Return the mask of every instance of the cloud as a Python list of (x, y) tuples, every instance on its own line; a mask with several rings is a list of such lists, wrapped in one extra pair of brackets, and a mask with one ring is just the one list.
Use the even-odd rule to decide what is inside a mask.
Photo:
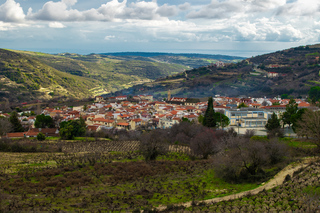
[(293, 2), (285, 4), (278, 8), (276, 14), (280, 16), (314, 16), (319, 15), (320, 9), (320, 3), (319, 1), (309, 0), (298, 0)]
[(159, 8), (156, 2), (155, 1), (149, 2), (141, 1), (139, 1), (135, 3), (134, 2), (129, 5), (129, 6), (125, 8), (125, 10), (123, 14), (121, 14), (121, 17), (125, 19), (135, 19), (148, 20), (152, 20), (159, 19), (160, 17), (158, 13), (157, 15), (157, 9)]
[(106, 36), (105, 36), (104, 40), (110, 40), (115, 38), (115, 36), (113, 35), (108, 35)]
[(241, 4), (241, 0), (231, 0), (223, 1), (213, 0), (210, 4), (203, 7), (198, 11), (194, 11), (190, 12), (187, 16), (187, 18), (194, 19), (202, 18), (209, 19), (223, 19), (228, 18), (233, 15), (238, 13), (242, 13), (245, 9), (243, 4)]
[(166, 4), (164, 4), (164, 5), (158, 8), (157, 11), (158, 14), (163, 17), (169, 17), (174, 16), (178, 14), (178, 10), (176, 6), (170, 6)]
[(0, 5), (0, 21), (9, 22), (23, 22), (25, 18), (25, 15), (22, 8), (19, 3), (17, 3), (13, 0), (7, 0), (4, 4)]
[(190, 9), (191, 7), (190, 3), (186, 2), (185, 3), (178, 6), (180, 10), (184, 11)]
[(37, 13), (33, 14), (32, 13), (30, 9), (28, 13), (28, 18), (31, 19), (37, 20), (54, 21), (77, 21), (81, 20), (81, 14), (78, 10), (68, 9), (68, 6), (74, 2), (70, 1), (63, 0), (63, 1), (58, 2), (54, 2), (50, 1), (44, 4), (44, 6)]
[(34, 20), (55, 21), (66, 21), (70, 22), (75, 21), (119, 21), (129, 19), (153, 20), (157, 19), (161, 19), (161, 17), (169, 17), (174, 16), (178, 14), (177, 6), (173, 6), (166, 4), (159, 6), (156, 1), (148, 2), (144, 1), (140, 1), (134, 2), (127, 4), (127, 0), (124, 0), (120, 3), (119, 0), (112, 0), (102, 5), (98, 8), (94, 8), (87, 10), (81, 11), (70, 8), (77, 3), (77, 0), (62, 0), (57, 2), (50, 1), (46, 2), (40, 10), (34, 13), (33, 13), (31, 8), (28, 13), (27, 18)]
[(66, 26), (59, 22), (50, 22), (49, 25), (50, 28), (65, 28)]
[(76, 4), (77, 2), (77, 0), (62, 0), (62, 2), (68, 6), (72, 6)]
[(286, 4), (286, 0), (253, 0), (250, 2), (249, 9), (252, 12), (259, 12), (271, 10), (277, 8)]

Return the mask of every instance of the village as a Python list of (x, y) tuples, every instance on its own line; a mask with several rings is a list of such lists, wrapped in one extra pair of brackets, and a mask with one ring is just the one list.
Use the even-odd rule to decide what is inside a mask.
[[(55, 108), (44, 108), (40, 114), (52, 117), (55, 122), (55, 128), (35, 128), (36, 116), (26, 116), (31, 112), (19, 112), (19, 118), (24, 128), (28, 131), (22, 132), (7, 133), (4, 137), (11, 138), (36, 137), (40, 131), (47, 137), (59, 137), (59, 124), (64, 121), (75, 120), (83, 118), (87, 126), (87, 131), (92, 133), (115, 128), (119, 130), (146, 130), (171, 128), (175, 124), (181, 122), (182, 120), (197, 123), (199, 122), (199, 116), (204, 115), (207, 108), (207, 98), (186, 98), (172, 97), (169, 90), (166, 101), (155, 101), (152, 95), (126, 96), (121, 96), (104, 98), (100, 96), (95, 97), (94, 103), (87, 105), (71, 107), (66, 106)], [(236, 127), (238, 132), (243, 133), (248, 129), (254, 129), (259, 130), (263, 129), (271, 115), (274, 113), (280, 118), (290, 100), (291, 99), (272, 98), (243, 98), (221, 97), (217, 94), (214, 98), (214, 110), (224, 115), (229, 119), (228, 126), (220, 126), (221, 128)], [(310, 104), (304, 100), (299, 99), (295, 99), (299, 109), (310, 107)], [(2, 117), (11, 117), (6, 113), (2, 113)]]

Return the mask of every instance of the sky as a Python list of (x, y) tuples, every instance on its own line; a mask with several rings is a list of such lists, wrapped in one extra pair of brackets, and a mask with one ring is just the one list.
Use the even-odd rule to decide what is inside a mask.
[(320, 0), (191, 0), (187, 1), (177, 0), (54, 0), (0, 0), (0, 48), (35, 51), (49, 53), (61, 53), (65, 52), (82, 54), (116, 52), (158, 52), (219, 54), (249, 57), (297, 46), (320, 43)]

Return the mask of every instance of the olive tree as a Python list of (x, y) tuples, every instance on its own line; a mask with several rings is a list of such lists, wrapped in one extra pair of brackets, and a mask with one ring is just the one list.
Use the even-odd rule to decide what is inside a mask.
[(167, 153), (169, 150), (169, 143), (167, 142), (166, 135), (167, 134), (166, 130), (161, 129), (157, 129), (147, 133), (141, 135), (140, 144), (140, 150), (142, 153), (146, 161), (150, 161), (155, 160), (160, 155)]

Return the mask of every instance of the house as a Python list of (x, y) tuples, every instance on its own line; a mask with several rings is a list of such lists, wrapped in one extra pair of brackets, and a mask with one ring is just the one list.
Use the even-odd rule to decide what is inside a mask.
[(138, 118), (139, 119), (132, 119), (130, 122), (131, 131), (132, 130), (134, 130), (138, 127), (142, 125), (143, 120)]
[(33, 129), (29, 129), (25, 134), (26, 137), (36, 137), (40, 132), (44, 134), (47, 137), (57, 137), (61, 136), (59, 134), (59, 129), (57, 128), (31, 128)]
[(268, 72), (268, 78), (272, 78), (280, 76), (279, 75), (279, 74), (275, 72)]
[(167, 103), (171, 104), (184, 105), (187, 100), (187, 98), (172, 97), (172, 98), (167, 101)]
[(130, 124), (126, 122), (120, 122), (116, 124), (116, 128), (121, 129), (125, 129), (129, 130), (130, 126)]
[(95, 102), (99, 102), (104, 101), (104, 98), (101, 96), (96, 96), (95, 98)]
[(171, 119), (165, 118), (161, 118), (163, 119), (159, 119), (158, 128), (166, 129), (167, 128), (171, 128), (174, 124), (178, 124), (180, 122), (180, 118), (174, 119), (176, 118)]
[(101, 128), (101, 126), (99, 125), (88, 125), (87, 127), (88, 131), (93, 132), (98, 132)]
[(114, 120), (106, 119), (99, 117), (101, 118), (96, 118), (92, 120), (93, 125), (97, 124), (99, 125), (103, 125), (109, 127), (113, 127), (115, 126), (115, 122)]
[(10, 138), (24, 138), (25, 136), (25, 132), (16, 132), (14, 133), (7, 133), (5, 137)]
[(127, 100), (127, 96), (119, 96), (115, 97), (116, 101), (123, 101)]
[(217, 62), (211, 66), (218, 67), (219, 68), (220, 67), (224, 67), (225, 66), (224, 62), (220, 61)]
[(59, 137), (59, 132), (58, 128), (33, 128), (31, 129), (30, 129), (26, 132), (25, 132), (7, 133), (6, 136), (8, 138), (21, 138), (28, 137), (26, 138), (33, 137), (37, 137), (37, 136), (40, 132), (44, 134), (47, 137)]
[(277, 64), (271, 64), (266, 67), (270, 68), (277, 68), (281, 67)]

